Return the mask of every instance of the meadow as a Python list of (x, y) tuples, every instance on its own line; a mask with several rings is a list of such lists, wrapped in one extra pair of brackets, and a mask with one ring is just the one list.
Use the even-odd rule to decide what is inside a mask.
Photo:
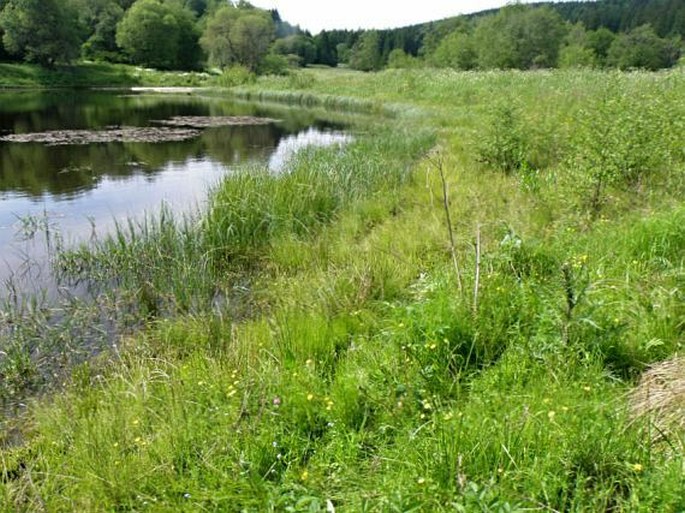
[[(96, 358), (72, 368), (60, 389), (33, 399), (19, 416), (8, 416), (0, 426), (0, 511), (685, 511), (685, 432), (683, 427), (685, 311), (685, 75), (678, 69), (663, 73), (570, 71), (456, 73), (442, 70), (390, 70), (374, 74), (316, 69), (265, 78), (215, 94), (359, 114), (353, 144), (301, 152), (281, 177), (247, 167), (212, 191), (208, 209), (179, 220), (167, 212), (128, 226), (90, 246), (60, 253), (53, 263), (66, 279), (117, 292), (105, 297), (115, 316), (131, 316), (137, 329)], [(17, 390), (41, 372), (26, 354), (26, 341), (42, 337), (67, 346), (82, 334), (75, 322), (48, 333), (35, 328), (3, 327), (0, 375)]]

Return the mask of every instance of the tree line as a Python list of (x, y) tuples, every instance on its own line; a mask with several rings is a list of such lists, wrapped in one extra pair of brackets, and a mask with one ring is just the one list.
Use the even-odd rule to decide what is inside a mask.
[(237, 64), (258, 73), (277, 73), (293, 67), (317, 64), (331, 66), (345, 65), (355, 69), (368, 71), (391, 67), (429, 66), (462, 69), (525, 69), (580, 66), (658, 69), (674, 66), (680, 58), (685, 27), (685, 3), (680, 0), (608, 0), (508, 6), (504, 8), (391, 30), (325, 30), (314, 36), (281, 19), (278, 12), (259, 9), (244, 0), (233, 2), (225, 0), (0, 0), (0, 60), (19, 60), (51, 66), (80, 59), (129, 63), (161, 69), (194, 70), (210, 67), (223, 69)]

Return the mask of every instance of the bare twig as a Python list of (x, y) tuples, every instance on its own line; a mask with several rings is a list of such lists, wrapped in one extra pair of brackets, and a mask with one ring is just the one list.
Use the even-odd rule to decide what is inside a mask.
[(457, 258), (456, 248), (450, 211), (449, 206), (449, 191), (444, 169), (444, 163), (441, 157), (429, 160), (438, 171), (440, 176), (442, 189), (443, 201), (443, 207), (445, 211), (447, 228), (449, 236), (452, 261), (460, 295), (463, 294), (463, 287), (461, 273)]
[(481, 257), (481, 229), (480, 224), (478, 224), (476, 234), (476, 244), (475, 281), (474, 285), (473, 306), (473, 315), (476, 316), (478, 312), (479, 286), (480, 277)]

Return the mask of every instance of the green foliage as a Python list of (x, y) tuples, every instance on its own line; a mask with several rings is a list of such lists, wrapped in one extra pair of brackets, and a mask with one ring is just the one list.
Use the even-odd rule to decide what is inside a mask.
[(525, 128), (522, 123), (520, 110), (510, 101), (497, 103), (490, 115), (490, 121), (488, 125), (488, 131), (484, 136), (478, 152), (480, 160), (495, 169), (510, 174), (529, 166), (527, 159), (528, 146)]
[(252, 71), (256, 71), (260, 62), (266, 55), (274, 35), (274, 25), (268, 12), (252, 8), (241, 8), (228, 5), (217, 10), (209, 19), (201, 39), (201, 43), (209, 57), (210, 63), (216, 66), (223, 67), (233, 64), (238, 64), (246, 66)]
[(628, 93), (607, 87), (605, 94), (582, 111), (578, 117), (578, 126), (572, 139), (573, 151), (570, 156), (569, 166), (576, 171), (575, 178), (577, 185), (586, 184), (588, 191), (586, 198), (592, 211), (598, 213), (606, 199), (606, 189), (612, 185), (617, 185), (638, 187), (650, 179), (650, 175), (663, 170), (677, 153), (677, 147), (672, 145), (671, 138), (679, 129), (669, 123), (667, 113), (663, 111), (663, 104), (659, 98), (659, 92), (651, 91), (640, 94)]
[(455, 31), (443, 39), (434, 52), (429, 57), (430, 63), (437, 67), (448, 67), (456, 69), (465, 70), (474, 69), (477, 65), (477, 54), (474, 39), (469, 33)]
[(301, 34), (296, 34), (284, 38), (278, 39), (274, 42), (272, 50), (274, 53), (286, 56), (292, 61), (297, 62), (298, 66), (306, 66), (317, 61), (317, 49), (316, 45), (311, 37)]
[(291, 64), (286, 56), (270, 53), (263, 57), (258, 66), (257, 72), (261, 75), (287, 75)]
[(69, 3), (64, 0), (9, 0), (0, 14), (0, 27), (3, 31), (2, 38), (3, 45), (9, 53), (23, 57), (27, 61), (51, 67), (58, 63), (67, 63), (77, 57), (81, 42), (77, 16)]
[(124, 10), (115, 0), (72, 0), (78, 12), (82, 24), (89, 35), (82, 47), (82, 54), (86, 59), (115, 61), (123, 59), (116, 43), (116, 28), (124, 14)]
[(357, 70), (366, 71), (372, 71), (380, 69), (382, 65), (382, 60), (380, 44), (380, 36), (378, 32), (372, 30), (363, 33), (351, 49), (349, 60), (350, 67)]
[(200, 50), (197, 31), (193, 14), (178, 3), (159, 0), (137, 0), (124, 16), (117, 28), (116, 41), (133, 63), (160, 69), (192, 69), (198, 67), (200, 56)]
[(255, 74), (245, 66), (237, 65), (236, 65), (225, 68), (217, 79), (217, 84), (223, 87), (233, 87), (241, 85), (253, 83), (256, 79)]
[(556, 67), (560, 44), (566, 33), (566, 28), (559, 15), (548, 7), (532, 8), (518, 5), (504, 7), (495, 15), (484, 18), (478, 23), (474, 35), (479, 67), (504, 69), (515, 68), (522, 69)]
[(645, 25), (634, 29), (628, 33), (617, 36), (610, 48), (607, 55), (607, 63), (620, 69), (639, 68), (653, 70), (672, 67), (676, 64), (680, 56), (680, 40), (666, 39), (659, 38), (650, 25)]
[[(118, 240), (76, 255), (74, 270), (130, 285), (151, 316), (168, 305), (188, 305), (189, 314), (153, 321), (119, 345), (116, 358), (77, 368), (63, 393), (29, 405), (26, 417), (4, 421), (0, 468), (0, 511), (30, 510), (289, 511), (503, 511), (541, 509), (560, 511), (679, 511), (683, 509), (683, 441), (678, 435), (655, 441), (650, 425), (630, 417), (625, 398), (645, 366), (683, 351), (685, 220), (683, 193), (685, 82), (680, 72), (622, 74), (593, 70), (535, 73), (412, 69), (370, 73), (305, 69), (286, 77), (262, 77), (241, 89), (244, 95), (319, 107), (354, 108), (369, 114), (382, 102), (395, 104), (392, 118), (355, 125), (356, 142), (345, 147), (304, 152), (278, 177), (253, 168), (240, 170), (219, 185), (201, 218), (185, 223), (170, 217), (120, 232)], [(536, 166), (536, 188), (521, 188), (525, 164), (515, 173), (484, 173), (476, 161), (482, 140), (514, 149), (499, 160), (514, 169), (537, 152), (547, 154), (546, 166)], [(458, 261), (464, 280), (463, 293), (454, 284), (441, 185), (430, 163), (443, 158)], [(579, 207), (601, 169), (611, 171), (600, 216), (591, 221)], [(35, 377), (26, 354), (7, 344), (4, 373), (16, 387)], [(14, 318), (6, 325), (25, 340), (44, 340), (46, 331), (22, 329)], [(11, 445), (14, 427), (24, 436), (24, 446)], [(68, 331), (53, 340), (72, 342)]]
[(396, 49), (391, 51), (388, 57), (387, 68), (393, 69), (403, 69), (419, 67), (420, 63), (417, 58), (406, 54), (402, 49)]

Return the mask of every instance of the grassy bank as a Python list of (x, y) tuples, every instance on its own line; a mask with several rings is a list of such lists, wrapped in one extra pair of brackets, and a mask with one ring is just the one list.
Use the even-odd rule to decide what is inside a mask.
[(209, 84), (211, 77), (205, 73), (190, 72), (186, 73), (176, 72), (167, 72), (141, 68), (129, 65), (102, 63), (84, 63), (71, 66), (58, 66), (51, 70), (40, 66), (28, 64), (0, 63), (0, 88), (70, 88), (103, 87), (158, 86), (204, 86)]
[[(371, 74), (318, 70), (289, 77), (264, 79), (234, 94), (318, 105), (391, 105), (396, 117), (360, 127), (355, 144), (302, 153), (281, 178), (248, 168), (213, 191), (208, 211), (182, 221), (166, 215), (58, 260), (65, 274), (129, 291), (136, 316), (145, 320), (145, 330), (121, 342), (115, 354), (78, 368), (63, 393), (32, 403), (25, 416), (4, 422), (5, 443), (0, 456), (0, 511), (513, 511), (679, 511), (684, 509), (682, 405), (663, 409), (655, 420), (630, 402), (644, 369), (682, 353), (684, 331), (685, 215), (681, 199), (685, 188), (685, 78), (682, 74), (544, 73), (453, 73), (422, 70)], [(18, 429), (24, 441), (10, 445)]]

